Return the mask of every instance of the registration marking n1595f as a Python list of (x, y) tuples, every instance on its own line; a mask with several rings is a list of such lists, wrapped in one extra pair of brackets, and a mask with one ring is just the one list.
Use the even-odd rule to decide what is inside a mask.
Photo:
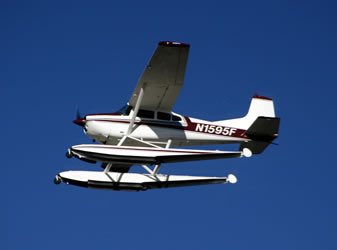
[(199, 122), (196, 126), (195, 131), (197, 132), (201, 132), (220, 135), (230, 136), (236, 132), (237, 130), (236, 128), (224, 127), (215, 125), (205, 124), (199, 124)]

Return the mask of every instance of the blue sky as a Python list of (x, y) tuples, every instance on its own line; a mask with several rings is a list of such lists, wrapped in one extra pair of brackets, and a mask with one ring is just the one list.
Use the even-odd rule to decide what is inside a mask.
[[(2, 198), (0, 240), (3, 249), (160, 249), (337, 249), (337, 194), (336, 133), (337, 31), (336, 1), (241, 1), (11, 1), (1, 1), (0, 6), (0, 58), (2, 155), (1, 194)], [(72, 124), (77, 104), (83, 113), (111, 112), (123, 106), (128, 100), (147, 62), (159, 42), (165, 40), (179, 41), (191, 44), (190, 54), (184, 85), (174, 109), (178, 113), (207, 120), (218, 120), (243, 116), (247, 112), (251, 97), (255, 93), (274, 98), (277, 114), (281, 119), (279, 146), (270, 146), (263, 154), (247, 159), (218, 160), (167, 165), (163, 167), (162, 173), (219, 176), (233, 173), (239, 178), (236, 185), (214, 185), (171, 189), (132, 193), (94, 190), (65, 185), (53, 185), (53, 178), (57, 173), (67, 170), (97, 170), (101, 168), (73, 159), (65, 158), (66, 149), (72, 145), (90, 142), (78, 126)], [(220, 150), (228, 147), (216, 146)]]

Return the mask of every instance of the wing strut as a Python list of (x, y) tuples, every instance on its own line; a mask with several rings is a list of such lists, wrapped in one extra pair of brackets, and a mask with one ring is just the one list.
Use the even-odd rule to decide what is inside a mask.
[(152, 170), (146, 165), (142, 165), (143, 168), (151, 175), (155, 177), (156, 177), (157, 173), (158, 174), (161, 164), (156, 164), (153, 170)]
[(173, 140), (169, 139), (165, 147), (165, 148), (169, 148), (171, 145), (172, 141)]
[(130, 134), (132, 130), (133, 124), (134, 126), (135, 119), (138, 113), (141, 102), (143, 98), (144, 92), (145, 82), (140, 90), (135, 107), (134, 107), (130, 122), (129, 126), (126, 133), (120, 141), (117, 146), (121, 146), (124, 142), (127, 137), (129, 137)]
[(139, 109), (144, 93), (144, 88), (145, 82), (140, 90), (136, 104), (134, 109), (133, 112), (130, 122), (130, 124), (127, 131), (126, 135), (128, 136), (130, 134), (135, 121), (135, 119), (138, 113)]
[(104, 172), (105, 174), (109, 172), (112, 166), (112, 163), (108, 163), (105, 169), (104, 168)]
[(127, 137), (128, 138), (134, 140), (147, 145), (153, 147), (157, 148), (161, 148), (161, 147), (149, 142), (139, 139), (129, 135), (127, 135), (123, 137), (119, 143), (118, 146), (121, 146), (121, 142), (123, 143)]

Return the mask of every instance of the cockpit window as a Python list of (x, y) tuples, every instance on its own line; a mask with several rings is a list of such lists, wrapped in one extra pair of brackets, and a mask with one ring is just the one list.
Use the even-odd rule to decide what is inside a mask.
[(118, 114), (125, 115), (125, 116), (130, 114), (131, 108), (131, 106), (126, 105), (124, 106), (116, 112)]
[(174, 115), (172, 117), (173, 122), (174, 121), (181, 121), (182, 120), (181, 117)]
[(170, 121), (171, 119), (171, 114), (162, 112), (157, 112), (157, 119), (161, 120), (165, 120)]
[(145, 118), (154, 119), (154, 111), (142, 110), (141, 108), (138, 112), (137, 116), (141, 118)]

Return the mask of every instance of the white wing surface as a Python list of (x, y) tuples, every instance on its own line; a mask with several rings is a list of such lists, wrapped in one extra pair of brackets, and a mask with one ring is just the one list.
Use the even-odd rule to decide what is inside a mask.
[(166, 112), (171, 111), (179, 94), (183, 84), (187, 60), (190, 46), (187, 44), (175, 42), (160, 42), (145, 70), (140, 78), (136, 87), (129, 101), (129, 106), (135, 107), (140, 90), (143, 86), (144, 93), (140, 107), (140, 109)]

